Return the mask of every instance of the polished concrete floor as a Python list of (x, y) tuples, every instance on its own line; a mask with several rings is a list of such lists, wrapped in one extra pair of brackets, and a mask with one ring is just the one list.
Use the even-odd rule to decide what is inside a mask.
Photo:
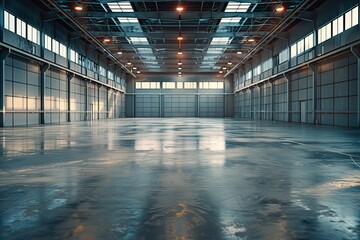
[(279, 123), (241, 121), (229, 119), (125, 119), (61, 125), (9, 128), (0, 129), (1, 144), (0, 197), (0, 239), (123, 239), (127, 240), (168, 239), (216, 239), (360, 239), (360, 130)]

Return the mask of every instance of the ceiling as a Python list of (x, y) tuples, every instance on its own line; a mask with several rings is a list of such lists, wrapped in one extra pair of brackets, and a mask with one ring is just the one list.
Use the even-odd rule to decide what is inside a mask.
[[(124, 65), (129, 61), (143, 72), (178, 72), (178, 64), (181, 60), (183, 73), (208, 72), (219, 72), (224, 66), (230, 68), (239, 62), (262, 50), (262, 47), (274, 39), (282, 36), (290, 22), (297, 20), (301, 14), (305, 14), (310, 4), (304, 4), (313, 1), (299, 0), (278, 1), (270, 0), (198, 1), (194, 0), (182, 1), (175, 1), (163, 0), (151, 1), (129, 0), (125, 1), (119, 0), (41, 0), (48, 11), (47, 18), (59, 18), (75, 30), (71, 37), (76, 38), (83, 37), (94, 43), (95, 38), (99, 43), (96, 47), (103, 46)], [(276, 12), (275, 8), (281, 3), (285, 8), (285, 12)], [(80, 3), (83, 7), (83, 11), (77, 11), (73, 8)], [(84, 29), (76, 28), (71, 19), (80, 24)], [(297, 14), (286, 20), (295, 10)], [(183, 36), (183, 40), (176, 40), (179, 35)], [(175, 10), (180, 6), (184, 9), (181, 11)], [(94, 38), (84, 34), (84, 30)], [(62, 14), (59, 8), (66, 13)], [(108, 38), (110, 42), (104, 42)], [(230, 66), (229, 62), (235, 64)], [(181, 51), (181, 56), (177, 53)]]

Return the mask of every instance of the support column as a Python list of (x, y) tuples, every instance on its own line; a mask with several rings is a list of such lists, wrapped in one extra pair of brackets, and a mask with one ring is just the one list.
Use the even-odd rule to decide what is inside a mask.
[(40, 124), (45, 124), (45, 87), (46, 71), (48, 71), (51, 65), (44, 63), (40, 68), (41, 71), (40, 76), (41, 96), (40, 94), (40, 107), (41, 113), (40, 120)]
[(284, 73), (283, 75), (287, 82), (287, 91), (286, 89), (287, 93), (287, 120), (289, 123), (291, 118), (289, 117), (291, 116), (290, 109), (291, 111), (290, 102), (290, 79), (288, 75)]
[(250, 119), (253, 119), (252, 115), (253, 117), (253, 108), (252, 104), (253, 100), (252, 101), (253, 96), (253, 92), (251, 87), (249, 88), (250, 92)]
[(270, 101), (271, 106), (270, 104), (271, 121), (274, 121), (274, 93), (273, 86), (273, 82), (271, 82), (269, 81), (271, 94), (270, 96), (271, 100), (270, 98), (271, 102)]
[(4, 39), (4, 13), (5, 7), (4, 9), (5, 5), (4, 0), (0, 0), (0, 27), (1, 25), (0, 30), (0, 42), (5, 42), (3, 41)]
[(89, 98), (88, 94), (89, 82), (86, 82), (85, 93), (85, 108), (84, 121), (87, 121), (88, 119), (88, 112)]
[(6, 106), (5, 105), (5, 62), (6, 56), (7, 58), (10, 53), (10, 49), (6, 48), (5, 48), (0, 51), (0, 62), (1, 60), (0, 67), (0, 76), (1, 80), (0, 91), (0, 105), (1, 109), (0, 118), (0, 127), (4, 127), (5, 119)]
[(314, 64), (309, 64), (308, 66), (312, 73), (312, 90), (313, 108), (313, 124), (316, 125), (317, 125), (317, 83), (316, 68)]
[(68, 82), (67, 89), (67, 121), (70, 122), (71, 122), (71, 113), (70, 115), (71, 107), (71, 80), (74, 78), (75, 74), (73, 73), (67, 73), (67, 84)]
[(98, 91), (97, 106), (97, 116), (98, 116), (97, 118), (99, 121), (100, 117), (100, 93), (103, 86), (104, 85), (100, 85), (99, 87), (98, 85)]
[(357, 74), (357, 127), (360, 127), (360, 52), (359, 48), (351, 47), (351, 51), (357, 59), (357, 66), (358, 64), (357, 71), (358, 71)]

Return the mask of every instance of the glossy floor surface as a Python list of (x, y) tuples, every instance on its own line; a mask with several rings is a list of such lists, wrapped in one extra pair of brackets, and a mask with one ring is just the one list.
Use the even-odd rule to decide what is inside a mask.
[(360, 239), (360, 129), (351, 129), (300, 125), (281, 123), (240, 121), (229, 119), (125, 119), (83, 123), (0, 129), (1, 144), (0, 201), (0, 239), (123, 239), (127, 240), (200, 239)]

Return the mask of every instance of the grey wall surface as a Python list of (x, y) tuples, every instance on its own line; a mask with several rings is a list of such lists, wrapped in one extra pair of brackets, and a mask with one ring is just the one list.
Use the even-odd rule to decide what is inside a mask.
[[(69, 121), (81, 121), (94, 119), (116, 118), (125, 116), (125, 97), (123, 93), (102, 86), (96, 83), (91, 83), (85, 79), (75, 75), (70, 81), (70, 87), (67, 72), (52, 67), (45, 72), (44, 99), (44, 123), (48, 124), (63, 123)], [(15, 56), (10, 56), (5, 59), (5, 89), (4, 93), (5, 99), (5, 116), (3, 122), (4, 126), (17, 126), (39, 124), (41, 123), (41, 76), (40, 65), (36, 62)], [(70, 99), (68, 99), (68, 89), (70, 89)], [(68, 110), (68, 103), (70, 103), (70, 112)]]
[[(233, 82), (215, 74), (202, 74), (184, 75), (180, 78), (175, 74), (148, 74), (132, 80), (127, 83), (128, 90), (126, 98), (126, 116), (129, 117), (232, 117), (234, 109), (233, 102)], [(195, 89), (135, 89), (135, 81), (151, 81), (162, 82), (212, 82), (210, 81), (224, 82), (224, 89), (199, 89), (198, 87)]]

